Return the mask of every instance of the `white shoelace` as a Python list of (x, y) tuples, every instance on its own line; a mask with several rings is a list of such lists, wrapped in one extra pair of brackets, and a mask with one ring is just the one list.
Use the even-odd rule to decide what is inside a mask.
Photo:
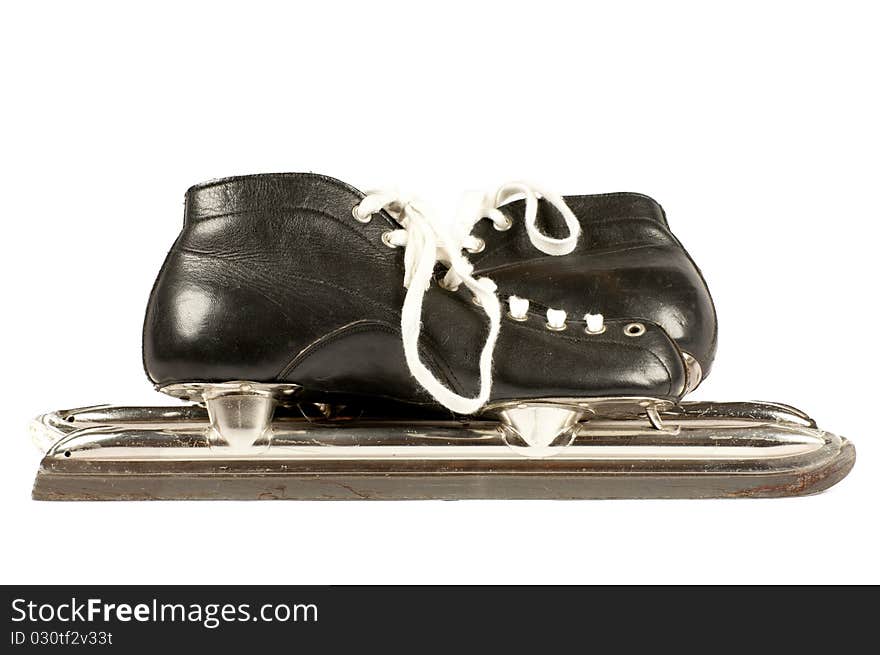
[[(405, 247), (405, 270), (403, 283), (407, 290), (402, 308), (401, 329), (406, 362), (413, 376), (437, 401), (454, 412), (462, 414), (472, 414), (488, 401), (492, 385), (492, 359), (500, 327), (501, 311), (495, 284), (490, 278), (473, 278), (473, 268), (439, 222), (422, 202), (393, 191), (376, 191), (368, 194), (352, 211), (356, 219), (364, 222), (384, 208), (402, 228), (385, 232), (382, 240), (391, 247)], [(458, 395), (442, 384), (420, 359), (418, 346), (422, 323), (421, 319), (424, 296), (430, 284), (437, 261), (447, 266), (448, 270), (442, 282), (445, 288), (453, 290), (463, 283), (471, 292), (488, 317), (490, 324), (489, 332), (479, 358), (480, 383), (478, 396), (471, 398)]]
[[(462, 212), (461, 239), (462, 248), (475, 252), (481, 251), (485, 244), (478, 238), (470, 234), (478, 221), (486, 218), (491, 219), (496, 230), (505, 231), (512, 226), (511, 220), (499, 208), (521, 197), (525, 199), (524, 219), (527, 233), (532, 244), (543, 253), (555, 256), (570, 254), (576, 247), (581, 231), (580, 224), (576, 217), (562, 197), (532, 184), (521, 182), (510, 182), (500, 186), (496, 191), (480, 194), (467, 194)], [(539, 230), (537, 226), (538, 198), (543, 198), (557, 209), (563, 217), (568, 231), (568, 236), (559, 239), (548, 236)]]

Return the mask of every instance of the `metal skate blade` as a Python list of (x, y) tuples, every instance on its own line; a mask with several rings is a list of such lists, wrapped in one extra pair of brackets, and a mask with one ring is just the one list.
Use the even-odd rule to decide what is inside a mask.
[(687, 403), (662, 410), (662, 430), (649, 423), (643, 410), (623, 410), (621, 403), (584, 412), (582, 422), (569, 417), (554, 427), (562, 437), (538, 446), (539, 456), (510, 439), (511, 424), (521, 433), (540, 422), (541, 411), (507, 424), (491, 417), (468, 421), (399, 419), (391, 416), (324, 422), (294, 414), (276, 414), (269, 437), (250, 448), (232, 449), (216, 444), (206, 408), (193, 405), (178, 407), (98, 407), (54, 412), (38, 418), (33, 429), (38, 443), (48, 444), (32, 491), (36, 499), (445, 499), (488, 498), (604, 498), (792, 496), (816, 493), (840, 481), (852, 467), (856, 451), (848, 441), (819, 429), (803, 412), (772, 403)]

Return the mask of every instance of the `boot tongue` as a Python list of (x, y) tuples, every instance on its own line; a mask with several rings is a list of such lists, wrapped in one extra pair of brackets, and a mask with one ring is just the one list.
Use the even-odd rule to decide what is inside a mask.
[(563, 215), (550, 203), (543, 199), (539, 199), (536, 223), (538, 230), (550, 237), (556, 239), (561, 239), (566, 238), (569, 234)]

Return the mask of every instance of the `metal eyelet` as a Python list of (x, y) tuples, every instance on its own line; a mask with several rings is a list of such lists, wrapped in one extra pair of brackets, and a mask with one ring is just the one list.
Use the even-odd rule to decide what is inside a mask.
[(514, 315), (510, 312), (506, 312), (506, 314), (509, 319), (519, 322), (524, 322), (528, 320), (528, 316), (527, 314), (519, 317)]
[(384, 232), (383, 233), (381, 238), (383, 243), (387, 246), (391, 248), (397, 248), (398, 246), (391, 241), (391, 236), (392, 238), (393, 231), (389, 230)]
[(567, 325), (566, 321), (567, 319), (567, 313), (563, 310), (557, 310), (549, 307), (546, 312), (547, 320), (544, 326), (551, 331), (560, 332), (566, 329)]
[(353, 217), (358, 221), (365, 224), (371, 222), (373, 214), (369, 214), (365, 217), (361, 217), (358, 213), (358, 209), (360, 205), (358, 204), (353, 207), (351, 212)]
[(474, 254), (480, 253), (484, 250), (486, 245), (485, 241), (481, 238), (477, 237), (476, 240), (479, 244), (473, 248), (465, 248), (469, 253)]
[(629, 337), (637, 337), (641, 336), (646, 333), (646, 328), (643, 324), (639, 323), (630, 323), (625, 326), (623, 330), (624, 334)]
[(506, 216), (504, 222), (500, 226), (493, 221), (493, 227), (496, 231), (503, 232), (509, 230), (513, 224), (513, 220)]
[(596, 331), (592, 331), (587, 328), (589, 327), (584, 327), (584, 332), (588, 335), (596, 336), (605, 333), (607, 328), (604, 324), (601, 329), (601, 330)]

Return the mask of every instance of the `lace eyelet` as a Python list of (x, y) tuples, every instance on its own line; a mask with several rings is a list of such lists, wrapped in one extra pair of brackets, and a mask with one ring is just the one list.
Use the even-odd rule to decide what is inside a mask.
[(352, 207), (352, 215), (358, 222), (366, 224), (372, 220), (372, 214), (369, 214), (365, 217), (361, 217), (358, 212), (360, 206), (359, 204)]
[(607, 329), (605, 325), (603, 325), (600, 330), (594, 331), (592, 331), (587, 327), (584, 328), (584, 332), (588, 335), (595, 336), (600, 335), (606, 332), (606, 328)]
[(631, 337), (638, 337), (644, 335), (646, 331), (646, 327), (640, 323), (630, 323), (625, 326), (623, 331), (626, 336)]
[(508, 311), (509, 312), (506, 312), (507, 317), (511, 319), (512, 320), (519, 322), (525, 322), (529, 319), (527, 314), (522, 316), (516, 316)]
[(564, 331), (567, 327), (566, 318), (567, 320), (567, 313), (563, 310), (559, 310), (551, 308), (548, 308), (546, 314), (547, 320), (545, 324), (546, 328), (552, 331), (559, 332)]
[(513, 223), (512, 219), (506, 216), (504, 218), (504, 222), (500, 225), (493, 221), (493, 227), (496, 231), (501, 232), (507, 231), (512, 228)]
[(398, 246), (391, 241), (392, 236), (394, 232), (390, 230), (383, 232), (381, 239), (383, 243), (390, 248), (397, 248)]
[(484, 239), (478, 237), (476, 240), (479, 244), (473, 248), (465, 248), (469, 254), (476, 254), (481, 252), (485, 250), (486, 244)]
[(457, 292), (461, 285), (450, 286), (445, 282), (444, 278), (440, 278), (438, 282), (438, 286), (439, 286), (443, 289), (452, 293)]

